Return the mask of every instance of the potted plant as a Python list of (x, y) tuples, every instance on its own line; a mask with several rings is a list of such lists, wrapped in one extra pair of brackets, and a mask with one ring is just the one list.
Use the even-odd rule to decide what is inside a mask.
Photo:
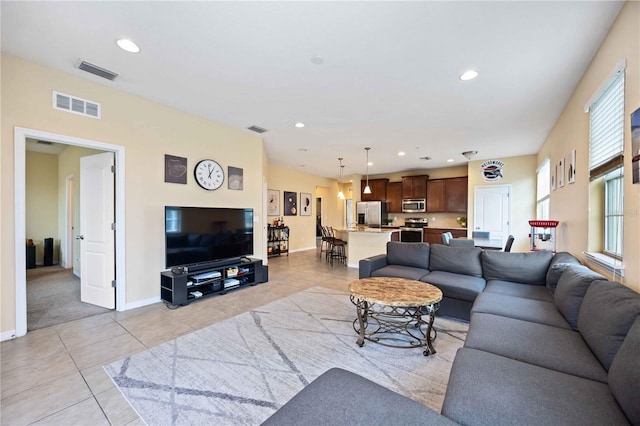
[(467, 224), (467, 218), (464, 216), (460, 216), (462, 217), (457, 217), (456, 221), (461, 227), (466, 228)]

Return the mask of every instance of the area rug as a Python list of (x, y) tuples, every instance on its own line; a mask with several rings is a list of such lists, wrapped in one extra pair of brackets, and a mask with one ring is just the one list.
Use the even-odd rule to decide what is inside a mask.
[(439, 411), (442, 405), (452, 361), (458, 348), (462, 346), (468, 327), (466, 323), (444, 318), (436, 318), (437, 338), (434, 344), (437, 354), (425, 357), (420, 348), (406, 349), (391, 348), (368, 342), (361, 348), (356, 343), (357, 336), (352, 325), (356, 311), (347, 294), (320, 287), (314, 287), (152, 348), (108, 365), (105, 369), (125, 397), (145, 422), (150, 425), (214, 424), (219, 425), (258, 425), (318, 376), (332, 367), (339, 367), (354, 372)]

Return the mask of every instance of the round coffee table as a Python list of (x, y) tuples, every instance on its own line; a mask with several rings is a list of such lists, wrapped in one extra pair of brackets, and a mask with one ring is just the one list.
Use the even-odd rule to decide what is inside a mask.
[[(437, 336), (437, 332), (433, 326), (435, 316), (442, 298), (441, 290), (430, 284), (410, 279), (390, 277), (373, 277), (356, 280), (350, 283), (351, 300), (357, 308), (357, 317), (353, 322), (353, 328), (359, 335), (357, 343), (361, 348), (366, 340), (391, 347), (406, 348), (425, 347), (423, 354), (427, 356), (436, 352), (432, 344)], [(423, 315), (428, 315), (428, 321), (423, 320)]]

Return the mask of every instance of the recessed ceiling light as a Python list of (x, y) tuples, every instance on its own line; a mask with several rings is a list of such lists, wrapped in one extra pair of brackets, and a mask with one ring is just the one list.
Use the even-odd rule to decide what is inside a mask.
[(122, 49), (130, 53), (139, 53), (141, 50), (139, 46), (131, 40), (122, 38), (124, 39), (120, 39), (116, 40), (116, 44)]
[(477, 77), (478, 76), (478, 72), (474, 70), (469, 70), (460, 75), (460, 80), (466, 81), (471, 80)]
[(312, 56), (310, 60), (312, 64), (320, 65), (324, 63), (324, 59), (322, 57), (315, 55), (313, 56)]
[(295, 127), (297, 128), (301, 128), (305, 127), (305, 124), (301, 122), (297, 122), (296, 124), (295, 122)]
[(452, 159), (448, 159), (447, 162), (450, 162), (448, 163), (453, 162), (456, 160)]
[(367, 165), (369, 166), (373, 166), (373, 162), (368, 162)]
[(400, 156), (404, 156), (406, 155), (405, 152), (401, 152), (403, 151), (397, 153), (399, 154), (396, 155)]

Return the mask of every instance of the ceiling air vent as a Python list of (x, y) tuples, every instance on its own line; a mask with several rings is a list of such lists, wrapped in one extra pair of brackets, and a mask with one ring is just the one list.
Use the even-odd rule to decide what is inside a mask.
[(251, 125), (253, 126), (248, 127), (248, 129), (257, 133), (264, 133), (268, 130), (261, 127), (255, 125)]
[(85, 61), (81, 61), (77, 68), (82, 70), (98, 76), (102, 77), (111, 81), (114, 81), (118, 76), (118, 74), (114, 72), (100, 67), (92, 64)]
[(54, 91), (53, 94), (53, 108), (73, 113), (98, 119), (101, 119), (101, 108), (100, 104), (95, 102), (86, 100), (73, 96)]

